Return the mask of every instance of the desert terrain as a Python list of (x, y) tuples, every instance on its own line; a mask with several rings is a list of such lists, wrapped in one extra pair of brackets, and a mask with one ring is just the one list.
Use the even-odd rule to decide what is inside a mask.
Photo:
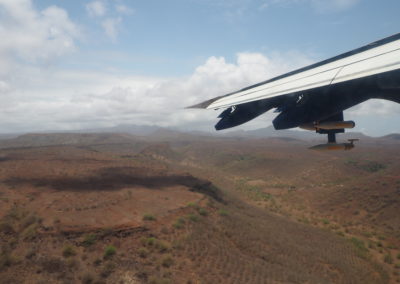
[(121, 133), (68, 133), (28, 134), (0, 139), (0, 283), (400, 283), (400, 140), (398, 135), (377, 138), (363, 137), (354, 150), (343, 152), (319, 152), (308, 150), (315, 142), (294, 137), (271, 137), (238, 135), (218, 136), (158, 130), (144, 135)]

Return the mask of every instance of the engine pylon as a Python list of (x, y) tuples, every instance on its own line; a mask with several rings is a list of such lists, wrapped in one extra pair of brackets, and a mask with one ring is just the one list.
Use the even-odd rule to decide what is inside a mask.
[(332, 143), (320, 144), (309, 148), (309, 149), (314, 150), (322, 151), (341, 150), (350, 150), (354, 148), (354, 146), (355, 148), (354, 141), (358, 141), (360, 139), (348, 139), (349, 143)]

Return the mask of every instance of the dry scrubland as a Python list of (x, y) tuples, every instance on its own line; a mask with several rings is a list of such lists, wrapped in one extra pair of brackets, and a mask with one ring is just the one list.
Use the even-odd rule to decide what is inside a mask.
[(370, 141), (349, 152), (320, 153), (306, 150), (307, 143), (293, 139), (253, 139), (215, 138), (164, 132), (144, 137), (116, 134), (62, 134), (28, 135), (0, 142), (0, 283), (400, 283), (400, 144), (398, 140)]

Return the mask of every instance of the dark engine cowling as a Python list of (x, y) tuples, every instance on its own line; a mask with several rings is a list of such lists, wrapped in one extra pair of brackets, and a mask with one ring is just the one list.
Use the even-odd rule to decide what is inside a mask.
[(222, 112), (218, 117), (222, 119), (215, 125), (215, 130), (220, 130), (229, 128), (237, 126), (249, 121), (275, 107), (275, 100), (269, 100), (263, 100), (246, 103), (231, 107)]

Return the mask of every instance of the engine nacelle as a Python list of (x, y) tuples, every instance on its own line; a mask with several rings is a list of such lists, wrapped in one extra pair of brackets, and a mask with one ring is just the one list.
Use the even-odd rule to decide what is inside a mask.
[(230, 128), (244, 123), (249, 121), (266, 112), (275, 106), (275, 100), (259, 100), (261, 101), (256, 101), (242, 104), (229, 108), (222, 112), (218, 117), (222, 119), (215, 125), (215, 130), (220, 130)]

